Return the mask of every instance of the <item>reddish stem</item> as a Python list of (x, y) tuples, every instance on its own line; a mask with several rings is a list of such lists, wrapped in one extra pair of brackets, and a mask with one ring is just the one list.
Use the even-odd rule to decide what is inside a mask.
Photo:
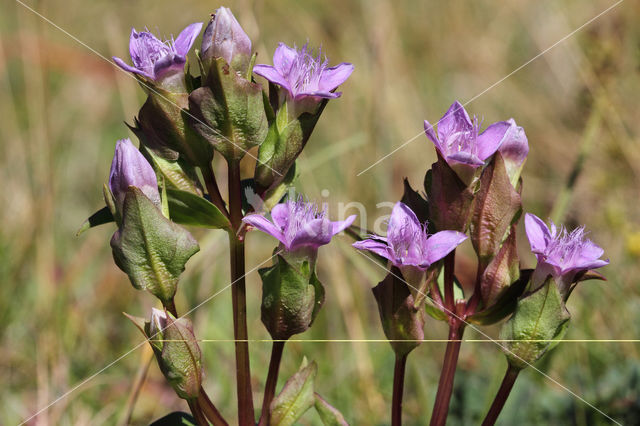
[(392, 419), (391, 426), (401, 426), (402, 422), (402, 404), (404, 384), (405, 372), (407, 356), (408, 354), (396, 355), (394, 371), (393, 391), (392, 408), (392, 412), (391, 417)]
[(495, 423), (500, 413), (503, 408), (517, 378), (520, 370), (509, 365), (497, 394), (490, 408), (488, 413), (481, 426), (493, 426)]

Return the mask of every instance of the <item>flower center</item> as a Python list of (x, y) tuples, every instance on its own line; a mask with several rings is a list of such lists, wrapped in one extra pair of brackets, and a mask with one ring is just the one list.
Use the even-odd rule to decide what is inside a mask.
[[(314, 203), (305, 203), (301, 196), (296, 202), (288, 201), (289, 214), (287, 223), (283, 230), (286, 240), (290, 243), (300, 231), (304, 230), (310, 222), (316, 219), (323, 219), (326, 215), (326, 210), (319, 211), (317, 207)], [(311, 232), (308, 228), (306, 232)]]
[(301, 93), (313, 92), (319, 90), (319, 84), (324, 70), (327, 66), (328, 62), (326, 58), (322, 62), (321, 53), (319, 49), (317, 56), (313, 56), (312, 53), (305, 44), (298, 53), (292, 64), (286, 77), (289, 82), (294, 95)]
[(134, 36), (135, 45), (132, 49), (132, 60), (137, 68), (149, 74), (153, 75), (154, 67), (158, 61), (165, 57), (176, 53), (173, 40), (161, 41), (149, 32), (141, 32)]
[(453, 154), (461, 152), (467, 153), (474, 156), (477, 156), (477, 139), (479, 132), (480, 124), (476, 116), (474, 116), (471, 127), (459, 128), (455, 131), (448, 134), (445, 138), (445, 145), (449, 154)]

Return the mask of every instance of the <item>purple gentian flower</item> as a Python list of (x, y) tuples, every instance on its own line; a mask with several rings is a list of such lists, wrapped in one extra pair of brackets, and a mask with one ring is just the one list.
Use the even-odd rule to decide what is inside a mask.
[(220, 7), (213, 16), (205, 30), (201, 46), (201, 57), (203, 60), (209, 58), (223, 58), (230, 65), (238, 65), (234, 68), (240, 71), (246, 71), (252, 54), (252, 46), (251, 41), (229, 9), (224, 7)]
[(133, 66), (128, 65), (121, 59), (117, 57), (112, 57), (116, 64), (126, 71), (138, 74), (154, 81), (160, 81), (169, 76), (178, 73), (183, 73), (187, 55), (202, 28), (202, 23), (195, 23), (186, 27), (175, 40), (161, 41), (148, 31), (136, 32), (133, 28), (130, 37), (130, 54)]
[(342, 221), (331, 222), (326, 216), (326, 211), (319, 211), (314, 203), (307, 203), (300, 198), (296, 201), (289, 200), (276, 205), (271, 211), (272, 222), (259, 214), (251, 214), (243, 218), (244, 222), (278, 239), (287, 251), (291, 252), (303, 248), (309, 248), (316, 251), (319, 246), (328, 244), (333, 236), (339, 233), (352, 224), (357, 216), (353, 215)]
[(335, 92), (335, 89), (346, 81), (353, 71), (353, 65), (349, 63), (342, 63), (333, 67), (329, 67), (326, 57), (323, 61), (320, 49), (315, 57), (306, 44), (299, 50), (290, 47), (281, 42), (273, 55), (273, 66), (261, 64), (254, 66), (253, 72), (280, 86), (285, 89), (289, 97), (295, 101), (310, 97), (318, 99), (324, 98), (331, 99), (340, 97), (342, 92)]
[(480, 134), (480, 124), (476, 116), (471, 119), (462, 105), (456, 100), (444, 115), (437, 123), (437, 135), (430, 123), (425, 120), (424, 125), (426, 135), (434, 144), (439, 153), (465, 183), (469, 184), (477, 168), (483, 166), (488, 159), (497, 151), (504, 145), (504, 155), (508, 156), (509, 161), (517, 163), (517, 167), (521, 166), (528, 152), (528, 143), (522, 128), (518, 127), (513, 119), (493, 123)]
[(131, 139), (122, 139), (117, 141), (113, 160), (111, 165), (109, 181), (109, 187), (116, 201), (117, 208), (122, 211), (125, 196), (129, 187), (133, 186), (139, 189), (153, 202), (157, 205), (160, 205), (160, 197), (156, 175), (152, 167), (146, 159), (136, 147), (132, 144)]
[(397, 201), (392, 211), (387, 230), (387, 237), (373, 235), (368, 239), (354, 243), (353, 246), (358, 249), (371, 251), (387, 259), (395, 266), (400, 268), (409, 267), (423, 271), (436, 262), (444, 257), (452, 251), (468, 237), (463, 233), (449, 230), (438, 232), (432, 235), (428, 235), (426, 224), (421, 224), (414, 212), (405, 204)]
[(553, 277), (558, 285), (561, 294), (566, 297), (568, 291), (576, 276), (580, 272), (598, 268), (607, 265), (610, 261), (599, 259), (604, 253), (603, 249), (585, 237), (584, 226), (569, 233), (564, 227), (558, 229), (552, 221), (550, 228), (540, 219), (535, 215), (527, 213), (525, 217), (525, 227), (532, 251), (536, 255), (538, 263), (532, 277), (532, 289), (537, 288), (542, 285), (549, 275)]

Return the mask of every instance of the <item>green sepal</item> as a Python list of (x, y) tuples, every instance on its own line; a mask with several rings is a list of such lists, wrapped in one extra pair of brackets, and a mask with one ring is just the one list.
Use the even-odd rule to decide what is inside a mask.
[(343, 415), (340, 412), (317, 393), (314, 393), (315, 401), (314, 406), (324, 426), (349, 426)]
[(122, 220), (121, 215), (116, 206), (115, 198), (112, 193), (108, 185), (103, 183), (103, 194), (106, 206), (111, 213), (112, 217), (119, 226)]
[(550, 278), (544, 285), (532, 292), (527, 294), (518, 301), (516, 309), (513, 315), (504, 325), (500, 333), (500, 339), (504, 340), (503, 349), (510, 364), (516, 368), (522, 369), (538, 360), (549, 350), (555, 346), (554, 341), (561, 339), (567, 329), (570, 316), (563, 301), (560, 293), (554, 280)]
[(429, 202), (429, 217), (433, 225), (437, 231), (448, 230), (455, 230), (464, 233), (468, 226), (471, 215), (471, 211), (474, 194), (473, 184), (466, 186), (458, 176), (438, 153), (438, 160), (426, 174), (424, 183)]
[(519, 278), (500, 293), (492, 304), (468, 317), (467, 322), (480, 325), (486, 325), (495, 324), (513, 313), (516, 308), (518, 302), (518, 298), (523, 294), (526, 289), (533, 270), (529, 269), (519, 271)]
[(157, 177), (159, 182), (162, 178), (168, 189), (176, 189), (189, 192), (199, 196), (203, 196), (203, 191), (198, 176), (194, 167), (181, 158), (174, 160), (170, 160), (162, 157), (146, 147), (141, 142), (140, 151), (153, 167), (156, 172)]
[(324, 302), (325, 294), (324, 287), (318, 279), (314, 271), (310, 269), (309, 262), (305, 261), (301, 263), (301, 267), (297, 269), (281, 256), (277, 255), (275, 264), (268, 268), (263, 268), (258, 271), (262, 279), (262, 293), (261, 318), (263, 323), (274, 340), (287, 340), (292, 336), (306, 331), (312, 325)]
[(263, 193), (282, 182), (297, 158), (305, 146), (318, 120), (328, 101), (324, 99), (313, 113), (305, 112), (294, 118), (289, 117), (288, 104), (284, 103), (278, 111), (274, 122), (270, 125), (264, 141), (259, 148), (255, 172), (255, 178), (259, 192)]
[(171, 220), (179, 224), (203, 227), (215, 229), (230, 229), (230, 223), (224, 214), (213, 204), (204, 198), (190, 192), (173, 189), (167, 189), (167, 196), (169, 207), (169, 211)]
[(390, 273), (372, 290), (377, 303), (378, 309), (384, 332), (394, 351), (399, 356), (406, 355), (419, 346), (424, 337), (425, 311), (415, 306), (414, 299), (407, 285), (401, 277), (401, 272), (395, 266)]
[(186, 123), (193, 120), (191, 113), (186, 111), (188, 104), (188, 93), (172, 93), (159, 91), (150, 93), (149, 97), (141, 109), (132, 129), (145, 145), (160, 156), (169, 160), (177, 160), (179, 156), (193, 166), (207, 166), (213, 158), (213, 149), (206, 140), (193, 131)]
[(270, 419), (269, 424), (272, 426), (291, 426), (309, 409), (315, 404), (314, 382), (317, 371), (317, 365), (314, 361), (307, 363), (305, 358), (299, 371), (286, 381), (281, 392), (274, 398), (270, 405)]
[(81, 226), (76, 233), (76, 236), (79, 236), (90, 228), (104, 224), (114, 222), (114, 218), (109, 208), (105, 206), (101, 209), (97, 211), (88, 218)]
[(121, 226), (111, 239), (111, 245), (114, 259), (118, 267), (126, 273), (135, 288), (149, 291), (164, 303), (171, 301), (176, 291), (178, 281), (188, 259), (200, 250), (198, 244), (188, 231), (163, 216), (161, 212), (138, 188), (130, 187), (126, 193), (123, 209), (123, 220)]
[(481, 299), (484, 306), (487, 307), (491, 306), (510, 285), (518, 280), (520, 275), (519, 260), (517, 252), (516, 235), (516, 223), (513, 223), (508, 236), (493, 259), (485, 269), (481, 278)]
[(480, 261), (487, 265), (495, 255), (504, 239), (511, 224), (519, 218), (521, 211), (521, 197), (511, 184), (501, 155), (498, 151), (483, 171), (479, 181), (479, 189), (475, 196), (475, 200), (472, 217), (469, 228), (471, 241)]
[(232, 70), (223, 58), (217, 58), (212, 61), (207, 78), (206, 85), (192, 92), (189, 96), (189, 111), (194, 117), (189, 121), (194, 130), (229, 161), (239, 161), (249, 149), (260, 144), (267, 134), (268, 124), (264, 109), (262, 87)]

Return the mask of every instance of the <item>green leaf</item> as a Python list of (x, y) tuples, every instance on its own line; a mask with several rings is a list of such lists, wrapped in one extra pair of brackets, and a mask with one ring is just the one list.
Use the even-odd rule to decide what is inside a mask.
[(173, 412), (157, 420), (150, 424), (150, 426), (197, 426), (197, 422), (191, 415), (184, 412)]
[[(259, 273), (262, 279), (263, 285), (261, 311), (261, 320), (274, 340), (285, 340), (296, 334), (306, 331), (312, 324), (324, 301), (324, 288), (314, 273), (305, 273), (296, 269), (281, 256), (277, 256), (277, 262), (273, 267), (260, 269)], [(308, 262), (304, 262), (303, 269), (308, 269)]]
[(169, 160), (158, 155), (146, 147), (141, 143), (140, 151), (153, 166), (159, 180), (164, 179), (168, 189), (175, 189), (190, 192), (199, 196), (203, 196), (203, 191), (196, 172), (195, 168), (181, 158), (177, 160)]
[(163, 329), (163, 337), (162, 350), (160, 356), (160, 367), (168, 382), (180, 397), (187, 400), (196, 398), (199, 394), (202, 380), (201, 352), (193, 332), (192, 322), (186, 318), (172, 319), (169, 313), (168, 318), (169, 324)]
[(485, 307), (491, 306), (496, 301), (503, 291), (518, 279), (520, 274), (516, 240), (516, 223), (512, 223), (509, 235), (500, 248), (498, 252), (484, 271), (481, 282), (481, 295), (482, 301)]
[(228, 229), (230, 225), (229, 221), (226, 217), (217, 207), (207, 200), (190, 192), (173, 189), (167, 189), (170, 218), (177, 223), (185, 225), (189, 225), (217, 229)]
[(268, 123), (264, 108), (262, 87), (246, 79), (231, 69), (223, 58), (217, 58), (212, 63), (207, 76), (206, 86), (197, 89), (189, 95), (189, 111), (196, 118), (189, 121), (194, 130), (206, 140), (229, 161), (236, 161), (241, 159), (249, 149), (262, 143), (267, 133)]
[(164, 302), (169, 302), (175, 294), (178, 281), (188, 259), (199, 251), (199, 246), (193, 237), (185, 229), (165, 218), (157, 207), (138, 188), (130, 187), (125, 197), (122, 227), (112, 236), (111, 243), (114, 259), (119, 268), (127, 273), (134, 287), (138, 289), (147, 290)]
[(105, 206), (90, 216), (81, 226), (76, 233), (76, 237), (80, 235), (90, 228), (103, 224), (114, 222), (114, 218), (109, 208)]
[(324, 399), (317, 393), (315, 393), (315, 408), (319, 415), (322, 421), (325, 426), (349, 426), (341, 413), (337, 409), (332, 406)]
[(524, 296), (518, 303), (514, 314), (504, 325), (500, 334), (500, 339), (506, 341), (503, 347), (510, 365), (522, 369), (538, 360), (552, 347), (553, 342), (558, 340), (566, 330), (570, 319), (570, 315), (566, 308), (561, 296), (553, 279), (549, 279), (545, 284), (536, 290)]
[(500, 153), (495, 153), (490, 163), (484, 170), (480, 178), (480, 187), (475, 199), (473, 214), (470, 226), (470, 238), (474, 248), (480, 260), (486, 265), (495, 255), (505, 237), (510, 225), (518, 219), (521, 208), (521, 197), (511, 184)]
[(275, 397), (270, 406), (270, 420), (269, 424), (272, 426), (291, 426), (310, 408), (315, 404), (314, 384), (314, 380), (317, 373), (317, 365), (314, 361), (303, 367), (289, 379), (288, 379), (279, 395)]

